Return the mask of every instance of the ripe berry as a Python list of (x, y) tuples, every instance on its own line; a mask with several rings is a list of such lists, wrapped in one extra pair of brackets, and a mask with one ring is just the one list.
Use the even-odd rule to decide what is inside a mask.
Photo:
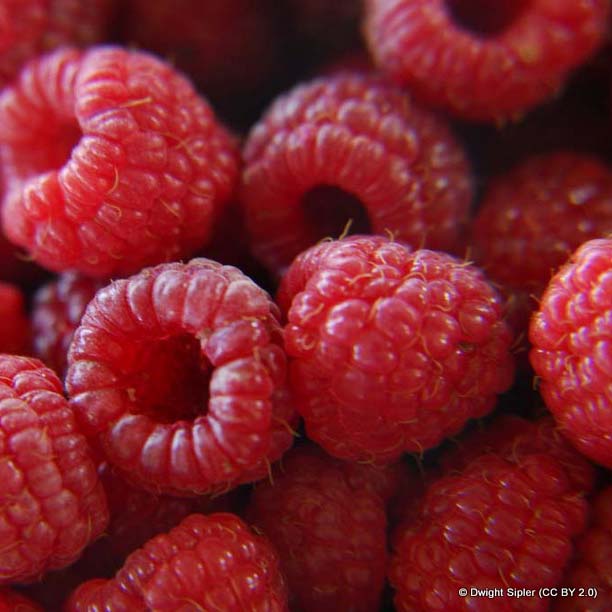
[(151, 610), (171, 612), (181, 610), (222, 610), (226, 612), (276, 612), (287, 611), (287, 594), (275, 551), (263, 537), (254, 534), (236, 515), (218, 513), (206, 516), (195, 514), (189, 516), (168, 533), (157, 536), (129, 556), (121, 570), (110, 580), (92, 580), (84, 583), (74, 592), (65, 607), (65, 612), (82, 612), (94, 610)]
[(585, 242), (551, 280), (542, 297), (539, 310), (531, 320), (529, 338), (533, 346), (530, 353), (530, 361), (538, 377), (540, 392), (547, 406), (553, 414), (561, 430), (579, 450), (592, 460), (612, 469), (612, 399), (610, 395), (612, 376), (612, 342), (610, 336), (612, 325), (612, 239), (598, 239)]
[(11, 284), (0, 281), (0, 353), (26, 354), (29, 353), (30, 341), (30, 323), (25, 310), (25, 303), (24, 296), (18, 287)]
[(43, 610), (36, 604), (25, 596), (11, 589), (4, 587), (0, 588), (0, 612), (43, 612)]
[(366, 0), (365, 32), (369, 47), (377, 62), (394, 80), (407, 86), (429, 104), (443, 108), (465, 119), (498, 122), (516, 117), (554, 95), (563, 85), (572, 70), (587, 60), (604, 41), (610, 6), (608, 0), (592, 0), (585, 2), (570, 0), (514, 0), (502, 2), (487, 0)]
[(267, 294), (237, 269), (204, 259), (195, 259), (186, 264), (170, 263), (147, 269), (127, 279), (118, 280), (101, 289), (88, 306), (71, 344), (66, 385), (74, 408), (86, 431), (97, 439), (107, 460), (130, 480), (158, 493), (189, 495), (223, 491), (240, 483), (267, 476), (269, 462), (277, 459), (292, 443), (293, 406), (285, 394), (285, 360), (277, 308)]
[(281, 284), (277, 300), (287, 316), (285, 343), (290, 360), (290, 379), (298, 411), (303, 415), (308, 435), (330, 453), (341, 458), (389, 462), (407, 451), (423, 451), (462, 429), (468, 419), (483, 416), (493, 408), (498, 394), (510, 387), (515, 363), (509, 349), (513, 338), (502, 318), (501, 299), (479, 270), (447, 254), (425, 250), (413, 251), (402, 244), (382, 237), (357, 236), (335, 242), (322, 243), (301, 254), (290, 267)]
[(34, 295), (32, 312), (33, 346), (35, 355), (56, 372), (62, 379), (65, 375), (67, 367), (67, 354), (74, 332), (78, 325), (87, 305), (93, 298), (97, 290), (104, 286), (103, 281), (84, 276), (76, 273), (68, 272), (39, 288)]
[(354, 220), (353, 229), (357, 232), (390, 233), (416, 247), (425, 243), (428, 247), (447, 250), (454, 247), (465, 223), (472, 196), (471, 176), (466, 156), (444, 120), (414, 103), (409, 96), (373, 75), (344, 73), (321, 78), (299, 86), (277, 99), (249, 134), (244, 150), (246, 164), (243, 176), (242, 197), (253, 253), (272, 272), (279, 274), (297, 254), (327, 236), (339, 236), (350, 219)]
[(55, 374), (38, 360), (9, 355), (0, 355), (0, 480), (2, 484), (0, 498), (0, 585), (35, 580), (47, 571), (68, 566), (78, 558), (85, 547), (102, 533), (108, 521), (108, 512), (104, 492), (98, 478), (84, 437), (79, 433), (72, 412), (62, 394), (61, 383)]
[[(522, 458), (516, 463), (494, 455), (485, 455), (475, 461), (461, 474), (443, 477), (432, 485), (426, 494), (418, 521), (406, 529), (397, 541), (390, 568), (390, 582), (396, 590), (395, 602), (397, 610), (516, 610), (509, 597), (497, 597), (491, 605), (484, 599), (458, 593), (460, 585), (482, 589), (530, 588), (555, 587), (562, 578), (564, 569), (573, 552), (572, 538), (585, 527), (587, 504), (572, 488), (561, 465), (551, 455), (533, 454)], [(526, 598), (527, 605), (524, 609), (545, 611), (549, 606), (547, 599)]]
[(282, 570), (287, 579), (292, 609), (308, 612), (317, 610), (334, 612), (339, 610), (368, 611), (379, 609), (385, 578), (387, 558), (385, 500), (378, 492), (380, 485), (390, 478), (386, 470), (336, 460), (314, 446), (300, 446), (283, 457), (282, 467), (271, 480), (256, 485), (247, 508), (247, 518), (269, 538), (279, 554)]
[(16, 83), (0, 95), (0, 149), (7, 192), (2, 210), (5, 232), (12, 241), (28, 249), (35, 260), (53, 271), (76, 270), (95, 277), (121, 276), (139, 270), (144, 266), (191, 255), (208, 240), (214, 219), (231, 195), (237, 179), (237, 154), (233, 141), (216, 120), (209, 105), (196, 94), (191, 84), (168, 64), (148, 54), (111, 47), (95, 47), (83, 52), (65, 48), (27, 64)]

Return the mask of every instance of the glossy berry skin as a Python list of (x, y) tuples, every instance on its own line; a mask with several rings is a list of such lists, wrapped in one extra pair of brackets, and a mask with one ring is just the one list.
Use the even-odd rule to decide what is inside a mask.
[(572, 70), (586, 61), (604, 41), (610, 7), (608, 0), (589, 0), (583, 3), (572, 0), (544, 0), (493, 2), (489, 0), (471, 1), (455, 0), (366, 0), (365, 30), (369, 48), (379, 66), (396, 81), (406, 86), (428, 104), (442, 108), (464, 119), (492, 122), (500, 122), (517, 117), (551, 97), (561, 88)]
[(447, 254), (424, 250), (412, 251), (404, 245), (386, 238), (357, 236), (334, 242), (322, 243), (298, 256), (283, 279), (277, 299), (286, 315), (285, 344), (290, 360), (290, 379), (298, 411), (303, 415), (308, 435), (333, 455), (342, 458), (380, 462), (391, 461), (407, 451), (423, 451), (462, 429), (468, 419), (483, 416), (493, 408), (497, 394), (507, 389), (513, 380), (514, 362), (510, 353), (511, 335), (502, 318), (500, 298), (478, 269)]
[(214, 220), (230, 197), (238, 179), (237, 152), (233, 140), (217, 121), (205, 100), (197, 95), (190, 82), (167, 63), (146, 53), (114, 47), (93, 47), (83, 52), (66, 48), (28, 63), (17, 82), (0, 96), (0, 150), (7, 193), (2, 208), (5, 233), (13, 242), (26, 248), (34, 260), (53, 271), (75, 270), (99, 278), (124, 276), (149, 265), (190, 256), (208, 240)]
[(471, 173), (466, 156), (444, 120), (418, 105), (405, 93), (376, 76), (360, 73), (341, 73), (302, 84), (277, 99), (250, 132), (244, 147), (245, 164), (241, 195), (253, 252), (270, 271), (280, 274), (297, 254), (323, 238), (340, 236), (347, 222), (352, 219), (356, 232), (390, 234), (415, 246), (424, 245), (437, 249), (453, 249), (465, 224), (472, 195)]
[(553, 273), (583, 242), (612, 233), (612, 170), (602, 161), (591, 155), (566, 151), (557, 151), (529, 157), (508, 172), (493, 179), (488, 186), (473, 224), (472, 235), (476, 260), (496, 282), (541, 294)]
[(282, 468), (269, 481), (256, 485), (246, 511), (247, 519), (267, 536), (279, 554), (282, 569), (289, 587), (291, 609), (302, 612), (349, 610), (356, 612), (374, 611), (380, 608), (387, 564), (385, 499), (376, 491), (376, 481), (383, 481), (389, 477), (384, 470), (334, 459), (316, 447), (307, 445), (295, 448), (283, 458)]
[(56, 375), (38, 360), (0, 353), (0, 479), (2, 483), (0, 500), (0, 585), (33, 581), (48, 571), (68, 566), (78, 558), (85, 547), (102, 533), (108, 521), (108, 513), (105, 495), (96, 473), (88, 445), (76, 425), (73, 414), (62, 394), (62, 386)]
[(4, 87), (14, 79), (23, 65), (28, 61), (59, 46), (70, 45), (88, 46), (107, 36), (108, 21), (114, 0), (2, 0), (2, 20), (0, 30), (0, 87)]
[(0, 612), (43, 612), (43, 609), (25, 596), (9, 588), (3, 587), (0, 590)]
[(67, 367), (67, 355), (72, 338), (88, 303), (93, 299), (97, 290), (103, 287), (105, 282), (99, 279), (95, 279), (71, 272), (67, 272), (39, 288), (34, 295), (32, 312), (33, 348), (35, 355), (55, 371), (60, 377), (64, 378)]
[(532, 346), (529, 357), (538, 378), (540, 392), (547, 406), (554, 416), (560, 429), (579, 450), (592, 460), (605, 466), (612, 467), (612, 398), (609, 391), (612, 378), (612, 341), (610, 337), (612, 322), (612, 239), (600, 239), (585, 242), (551, 280), (542, 297), (539, 310), (531, 320), (529, 336)]
[(14, 285), (0, 281), (0, 353), (27, 354), (30, 352), (30, 323), (25, 310), (25, 301), (24, 296), (20, 289)]
[(238, 612), (245, 610), (256, 612), (283, 612), (288, 610), (286, 587), (280, 572), (277, 555), (266, 539), (255, 534), (235, 515), (223, 513), (207, 515), (192, 514), (168, 533), (157, 536), (129, 556), (121, 570), (110, 580), (93, 580), (83, 583), (71, 596), (65, 607), (65, 612), (84, 612), (94, 610), (166, 611), (219, 610)]
[(398, 611), (421, 610), (476, 611), (547, 610), (550, 602), (536, 597), (515, 598), (499, 597), (494, 598), (461, 596), (457, 592), (463, 585), (484, 589), (529, 588), (554, 587), (559, 583), (573, 551), (572, 538), (585, 527), (588, 505), (572, 488), (561, 465), (551, 456), (544, 454), (532, 454), (515, 463), (495, 455), (483, 455), (460, 474), (444, 477), (431, 485), (425, 497), (419, 518), (398, 539), (390, 566), (390, 581), (396, 591), (395, 604)]
[[(566, 572), (563, 579), (563, 584), (576, 589), (576, 594), (584, 596), (562, 598), (558, 599), (555, 605), (555, 610), (559, 612), (604, 612), (612, 608), (612, 577), (610, 573), (610, 568), (612, 564), (612, 486), (608, 485), (593, 498), (589, 526), (576, 542), (576, 552), (573, 560)], [(597, 588), (597, 598), (591, 595), (589, 588)]]
[(291, 423), (295, 423), (293, 407), (285, 391), (286, 366), (277, 309), (268, 294), (237, 269), (204, 259), (195, 259), (186, 264), (170, 263), (148, 268), (127, 279), (118, 280), (100, 290), (88, 306), (74, 337), (69, 353), (66, 383), (71, 403), (87, 434), (95, 437), (107, 460), (132, 481), (158, 493), (190, 495), (224, 491), (232, 486), (268, 475), (268, 462), (276, 460), (292, 443)]

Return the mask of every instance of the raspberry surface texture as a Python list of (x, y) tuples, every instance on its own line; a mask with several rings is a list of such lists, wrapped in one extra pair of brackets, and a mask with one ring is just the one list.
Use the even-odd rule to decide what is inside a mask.
[(95, 469), (86, 440), (80, 433), (56, 375), (38, 360), (17, 356), (0, 354), (0, 478), (2, 484), (0, 498), (0, 584), (9, 584), (36, 580), (47, 571), (68, 566), (79, 557), (86, 545), (100, 536), (108, 521), (106, 498)]
[(353, 220), (354, 233), (390, 233), (416, 247), (426, 244), (429, 248), (449, 250), (455, 246), (465, 223), (472, 197), (471, 171), (466, 156), (444, 119), (419, 106), (405, 93), (374, 76), (361, 73), (343, 73), (302, 84), (277, 99), (251, 131), (244, 146), (245, 165), (241, 195), (253, 253), (273, 272), (280, 273), (298, 253), (325, 237), (339, 237), (349, 220)]
[(304, 612), (350, 610), (355, 612), (380, 609), (387, 565), (385, 500), (376, 492), (376, 480), (382, 481), (388, 477), (383, 470), (335, 459), (313, 446), (302, 446), (292, 450), (283, 458), (282, 467), (271, 481), (258, 484), (253, 491), (246, 513), (247, 519), (265, 534), (278, 552), (289, 589), (291, 609)]
[(23, 293), (17, 286), (0, 281), (0, 353), (19, 354), (28, 354), (30, 350), (30, 323), (25, 308), (25, 301)]
[(23, 65), (30, 59), (63, 45), (75, 45), (84, 46), (93, 44), (106, 36), (108, 23), (114, 0), (3, 0), (1, 5), (0, 48), (0, 87), (4, 87), (14, 79)]
[(465, 119), (492, 122), (498, 122), (515, 118), (551, 97), (561, 89), (572, 70), (585, 62), (604, 42), (610, 8), (609, 0), (590, 0), (583, 2), (572, 0), (509, 0), (501, 2), (485, 0), (366, 0), (365, 32), (369, 48), (379, 66), (396, 81), (410, 88), (421, 99)]
[[(425, 497), (419, 518), (398, 539), (391, 563), (390, 580), (396, 591), (395, 602), (396, 610), (446, 610), (454, 612), (462, 610), (494, 611), (549, 610), (549, 602), (536, 596), (519, 598), (500, 596), (491, 599), (470, 595), (470, 588), (489, 589), (536, 589), (556, 586), (562, 578), (564, 569), (573, 552), (572, 538), (585, 528), (588, 504), (572, 488), (561, 465), (552, 456), (533, 454), (515, 464), (496, 455), (485, 455), (474, 462), (461, 474), (444, 477), (431, 485)], [(468, 594), (464, 597), (457, 593), (462, 585), (468, 585)]]
[(88, 434), (96, 437), (108, 461), (132, 480), (159, 493), (196, 494), (223, 491), (233, 485), (267, 476), (268, 463), (278, 458), (292, 443), (293, 408), (285, 390), (286, 364), (277, 309), (268, 294), (237, 269), (204, 259), (195, 259), (186, 264), (170, 263), (146, 269), (135, 276), (113, 282), (99, 291), (87, 307), (70, 349), (66, 384), (72, 405)]
[(268, 612), (288, 612), (286, 587), (280, 571), (277, 555), (266, 539), (253, 533), (237, 516), (225, 513), (217, 513), (206, 516), (195, 514), (189, 516), (167, 534), (159, 535), (128, 557), (122, 569), (110, 580), (94, 580), (84, 583), (73, 593), (65, 608), (66, 612), (82, 612), (94, 610), (150, 610), (169, 611), (208, 610)]
[(125, 50), (117, 47), (92, 47), (85, 51), (63, 49), (28, 63), (13, 86), (6, 89), (0, 98), (0, 152), (7, 191), (2, 209), (5, 233), (12, 241), (26, 248), (37, 262), (54, 271), (74, 270), (96, 277), (123, 276), (150, 265), (191, 255), (209, 239), (213, 222), (233, 192), (238, 176), (236, 146), (204, 99), (198, 96), (189, 81), (165, 62), (143, 52)]
[(468, 419), (483, 416), (493, 408), (497, 394), (506, 390), (512, 382), (515, 362), (509, 349), (513, 339), (502, 317), (501, 299), (478, 269), (447, 254), (426, 250), (412, 251), (404, 245), (379, 236), (357, 236), (315, 246), (299, 256), (290, 267), (279, 288), (278, 301), (286, 315), (285, 346), (290, 358), (290, 380), (298, 411), (303, 415), (308, 435), (333, 455), (343, 458), (381, 462), (392, 460), (407, 451), (423, 451), (462, 429)]
[[(555, 610), (562, 612), (603, 612), (612, 609), (612, 577), (610, 570), (612, 563), (612, 486), (608, 485), (605, 489), (598, 493), (593, 502), (590, 523), (586, 531), (577, 539), (575, 556), (563, 579), (563, 584), (570, 588), (575, 588), (578, 596), (573, 597), (559, 598), (555, 605)], [(592, 589), (597, 589), (597, 596), (593, 598)]]
[(9, 588), (4, 587), (0, 589), (0, 612), (43, 612), (43, 609), (25, 596)]
[(529, 355), (531, 363), (539, 379), (539, 390), (547, 406), (557, 420), (560, 429), (580, 451), (592, 460), (610, 468), (612, 463), (612, 340), (609, 333), (612, 328), (612, 239), (598, 239), (584, 243), (551, 280), (542, 297), (539, 310), (531, 320), (529, 338), (533, 346)]
[(62, 379), (65, 375), (67, 366), (67, 355), (74, 332), (78, 326), (88, 304), (93, 298), (96, 292), (104, 286), (104, 281), (87, 277), (77, 273), (66, 272), (54, 280), (47, 283), (38, 289), (33, 297), (32, 320), (33, 350), (35, 355), (56, 372)]

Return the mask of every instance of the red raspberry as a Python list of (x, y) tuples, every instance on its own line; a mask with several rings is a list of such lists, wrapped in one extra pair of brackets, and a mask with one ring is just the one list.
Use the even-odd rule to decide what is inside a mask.
[(112, 580), (92, 580), (81, 585), (73, 594), (65, 607), (65, 612), (82, 612), (94, 610), (151, 610), (171, 612), (193, 610), (222, 610), (226, 612), (278, 612), (287, 610), (287, 595), (276, 554), (266, 539), (252, 533), (238, 517), (231, 514), (218, 513), (207, 516), (196, 514), (189, 516), (167, 534), (157, 536), (128, 557), (123, 567)]
[(0, 479), (2, 483), (0, 501), (0, 584), (31, 581), (48, 571), (65, 567), (77, 559), (86, 545), (100, 535), (108, 523), (108, 514), (104, 492), (97, 476), (85, 439), (77, 429), (72, 412), (62, 394), (61, 383), (54, 373), (37, 360), (8, 355), (0, 355)]
[[(590, 525), (576, 542), (576, 554), (574, 559), (565, 574), (562, 585), (568, 587), (576, 589), (573, 597), (560, 598), (556, 601), (554, 609), (558, 612), (604, 612), (612, 609), (612, 575), (610, 571), (612, 564), (612, 485), (604, 489), (593, 501)], [(597, 589), (596, 599), (589, 590), (593, 588)]]
[(250, 133), (244, 151), (246, 165), (243, 177), (242, 197), (254, 254), (271, 270), (278, 273), (300, 252), (324, 237), (340, 235), (349, 218), (357, 221), (354, 228), (358, 232), (388, 233), (417, 247), (425, 242), (431, 248), (452, 249), (465, 222), (472, 196), (472, 185), (466, 156), (443, 120), (413, 103), (407, 95), (373, 75), (346, 73), (318, 79), (297, 87), (277, 100)]
[(343, 462), (330, 457), (315, 447), (301, 446), (283, 457), (282, 469), (271, 481), (260, 484), (254, 489), (247, 511), (247, 518), (269, 538), (279, 554), (282, 570), (288, 582), (291, 608), (305, 612), (350, 610), (354, 612), (379, 610), (385, 578), (387, 558), (385, 501), (376, 492), (376, 481), (387, 479), (385, 472), (368, 466)]
[(590, 0), (586, 2), (571, 0), (477, 0), (366, 0), (365, 30), (370, 49), (379, 65), (395, 80), (408, 86), (429, 104), (442, 107), (462, 118), (498, 122), (516, 117), (554, 95), (564, 84), (570, 71), (587, 60), (604, 40), (610, 5), (608, 0)]
[(121, 8), (120, 18), (121, 38), (128, 44), (134, 44), (168, 58), (180, 69), (186, 72), (206, 95), (227, 102), (233, 96), (254, 90), (269, 79), (278, 59), (279, 47), (279, 38), (273, 18), (273, 12), (267, 8), (265, 2), (254, 3), (249, 0), (225, 0), (221, 2), (203, 2), (195, 0), (125, 0)]
[(18, 287), (11, 284), (0, 281), (0, 353), (24, 354), (29, 353), (30, 337), (30, 323), (25, 311), (25, 307), (24, 296)]
[(561, 465), (552, 456), (533, 454), (515, 463), (494, 455), (483, 455), (461, 474), (442, 478), (431, 486), (427, 493), (417, 522), (405, 530), (398, 542), (391, 561), (390, 580), (396, 591), (395, 601), (397, 610), (447, 610), (453, 612), (461, 610), (495, 611), (526, 610), (548, 610), (549, 601), (537, 597), (514, 599), (501, 596), (491, 599), (459, 595), (460, 587), (504, 590), (509, 587), (535, 589), (556, 586), (562, 578), (564, 569), (572, 554), (572, 538), (583, 529), (586, 520), (587, 504), (572, 488)]
[(0, 612), (43, 612), (43, 609), (23, 595), (9, 588), (4, 587), (0, 589)]
[(612, 469), (612, 398), (610, 394), (612, 379), (612, 342), (610, 336), (612, 325), (612, 239), (599, 239), (584, 243), (551, 280), (541, 300), (540, 308), (531, 321), (529, 338), (533, 346), (529, 356), (532, 365), (540, 381), (539, 388), (544, 401), (556, 419), (560, 429), (581, 452), (591, 459)]
[(215, 216), (231, 195), (238, 174), (235, 146), (226, 131), (217, 123), (208, 104), (197, 96), (190, 83), (169, 65), (148, 54), (111, 47), (97, 47), (83, 53), (66, 48), (26, 65), (17, 83), (0, 96), (0, 144), (8, 190), (3, 209), (4, 229), (11, 240), (29, 249), (34, 259), (55, 272), (72, 269), (97, 277), (129, 274), (151, 264), (187, 256), (207, 242)]
[(75, 273), (67, 272), (37, 290), (34, 296), (32, 313), (33, 347), (35, 355), (56, 372), (62, 379), (65, 375), (67, 367), (67, 354), (75, 330), (79, 324), (88, 302), (92, 300), (97, 290), (104, 286), (104, 282)]
[(415, 251), (384, 237), (357, 237), (314, 246), (295, 260), (281, 284), (278, 300), (288, 319), (285, 334), (286, 350), (292, 359), (290, 374), (298, 411), (303, 415), (309, 436), (334, 455), (342, 458), (381, 461), (393, 460), (406, 451), (423, 451), (462, 429), (468, 419), (483, 416), (493, 408), (497, 394), (509, 388), (515, 367), (509, 349), (513, 338), (501, 317), (501, 300), (479, 270), (447, 254), (425, 250)]
[(540, 294), (550, 279), (551, 275), (582, 242), (612, 233), (612, 171), (601, 161), (590, 155), (563, 151), (530, 157), (510, 171), (492, 180), (488, 187), (473, 226), (473, 237), (476, 261), (485, 268), (487, 274), (497, 282)]
[(99, 291), (86, 310), (71, 345), (66, 383), (72, 404), (88, 433), (96, 436), (109, 462), (120, 469), (128, 478), (159, 493), (190, 495), (218, 491), (268, 475), (268, 462), (277, 459), (292, 443), (293, 408), (283, 389), (285, 377), (285, 361), (277, 308), (268, 295), (237, 269), (204, 259), (195, 259), (186, 264), (171, 263), (144, 270), (129, 279), (117, 280)]
[(106, 34), (107, 24), (114, 0), (2, 0), (0, 14), (0, 87), (3, 87), (16, 76), (24, 63), (37, 56), (63, 45), (75, 44), (85, 46), (90, 45), (104, 38)]

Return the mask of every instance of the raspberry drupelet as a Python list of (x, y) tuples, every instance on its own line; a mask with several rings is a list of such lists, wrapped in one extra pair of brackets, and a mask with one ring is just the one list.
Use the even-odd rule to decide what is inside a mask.
[(115, 0), (3, 0), (1, 5), (0, 26), (0, 88), (5, 86), (13, 80), (27, 61), (63, 45), (87, 46), (95, 43), (106, 37), (112, 9)]
[(129, 556), (121, 570), (111, 580), (95, 579), (84, 583), (72, 594), (65, 607), (65, 612), (85, 612), (93, 610), (112, 610), (184, 612), (195, 610), (222, 610), (226, 612), (288, 612), (286, 586), (279, 569), (279, 563), (276, 553), (265, 538), (254, 534), (237, 516), (227, 513), (216, 513), (206, 516), (196, 514), (190, 515), (168, 533), (157, 536)]
[(167, 63), (149, 54), (113, 47), (93, 47), (85, 51), (65, 48), (26, 64), (15, 84), (5, 90), (0, 98), (0, 152), (7, 191), (3, 206), (3, 225), (8, 238), (27, 249), (36, 262), (54, 271), (76, 270), (93, 277), (125, 276), (147, 266), (192, 255), (208, 241), (215, 219), (231, 196), (238, 178), (237, 150), (233, 139), (217, 121), (207, 102), (198, 96), (189, 81)]
[(340, 73), (299, 85), (275, 101), (249, 135), (244, 148), (245, 165), (241, 193), (253, 253), (272, 272), (280, 274), (296, 255), (324, 237), (338, 237), (351, 219), (353, 233), (390, 233), (416, 247), (425, 244), (430, 249), (453, 250), (465, 225), (472, 196), (471, 172), (465, 153), (443, 119), (416, 104), (408, 95), (376, 76), (363, 73)]
[(333, 455), (342, 458), (380, 462), (391, 461), (407, 451), (424, 451), (461, 430), (468, 419), (483, 416), (494, 407), (497, 395), (511, 386), (515, 362), (510, 351), (512, 336), (502, 317), (501, 299), (478, 269), (447, 254), (426, 250), (412, 251), (404, 245), (381, 236), (356, 236), (333, 242), (322, 243), (301, 254), (290, 267), (281, 284), (277, 301), (286, 315), (285, 346), (290, 359), (290, 380), (297, 410), (303, 415), (308, 435)]
[(429, 105), (443, 108), (464, 119), (492, 122), (500, 122), (517, 117), (551, 97), (563, 86), (571, 71), (589, 59), (604, 41), (608, 28), (609, 0), (590, 0), (586, 2), (571, 0), (469, 0), (366, 0), (365, 34), (370, 50), (379, 66), (397, 82), (406, 86)]
[(105, 282), (99, 279), (95, 279), (71, 272), (66, 272), (38, 289), (34, 295), (32, 313), (33, 348), (34, 354), (57, 373), (61, 379), (65, 377), (67, 366), (67, 355), (74, 331), (78, 326), (87, 305), (93, 298), (96, 292), (104, 286)]
[(529, 357), (538, 379), (540, 393), (556, 420), (562, 433), (583, 453), (592, 460), (612, 469), (612, 338), (612, 238), (587, 241), (577, 249), (566, 264), (553, 277), (542, 297), (539, 309), (531, 320), (529, 336), (532, 346)]
[(388, 480), (387, 470), (334, 459), (315, 446), (303, 445), (293, 449), (283, 458), (282, 465), (270, 481), (256, 484), (246, 511), (247, 519), (267, 536), (278, 552), (289, 589), (291, 609), (303, 612), (350, 610), (354, 612), (369, 612), (380, 608), (387, 563), (385, 499), (376, 488), (377, 482)]
[(34, 581), (48, 571), (68, 566), (76, 560), (87, 545), (101, 535), (109, 520), (106, 499), (85, 439), (79, 431), (72, 412), (63, 396), (61, 383), (55, 374), (36, 359), (0, 354), (0, 480), (2, 484), (0, 497), (0, 585)]
[[(572, 539), (585, 528), (588, 505), (570, 484), (560, 463), (547, 454), (531, 454), (513, 462), (495, 455), (483, 455), (461, 473), (444, 477), (431, 485), (422, 504), (419, 518), (398, 537), (392, 557), (389, 578), (396, 591), (395, 600), (396, 610), (404, 612), (412, 611), (447, 610), (452, 612), (475, 610), (485, 612), (523, 610), (546, 611), (551, 602), (537, 597), (514, 598), (501, 596), (491, 599), (474, 597), (468, 589), (499, 589), (498, 593), (507, 593), (506, 589), (537, 589), (558, 586), (573, 552)], [(468, 591), (464, 597), (458, 589), (467, 585)]]
[(294, 411), (285, 387), (286, 365), (277, 308), (267, 293), (237, 269), (204, 259), (195, 259), (187, 263), (170, 263), (148, 268), (127, 279), (118, 280), (101, 289), (87, 307), (69, 350), (66, 384), (70, 400), (87, 434), (95, 437), (108, 461), (130, 480), (157, 493), (189, 495), (223, 491), (239, 483), (265, 477), (270, 462), (278, 459), (293, 441)]

